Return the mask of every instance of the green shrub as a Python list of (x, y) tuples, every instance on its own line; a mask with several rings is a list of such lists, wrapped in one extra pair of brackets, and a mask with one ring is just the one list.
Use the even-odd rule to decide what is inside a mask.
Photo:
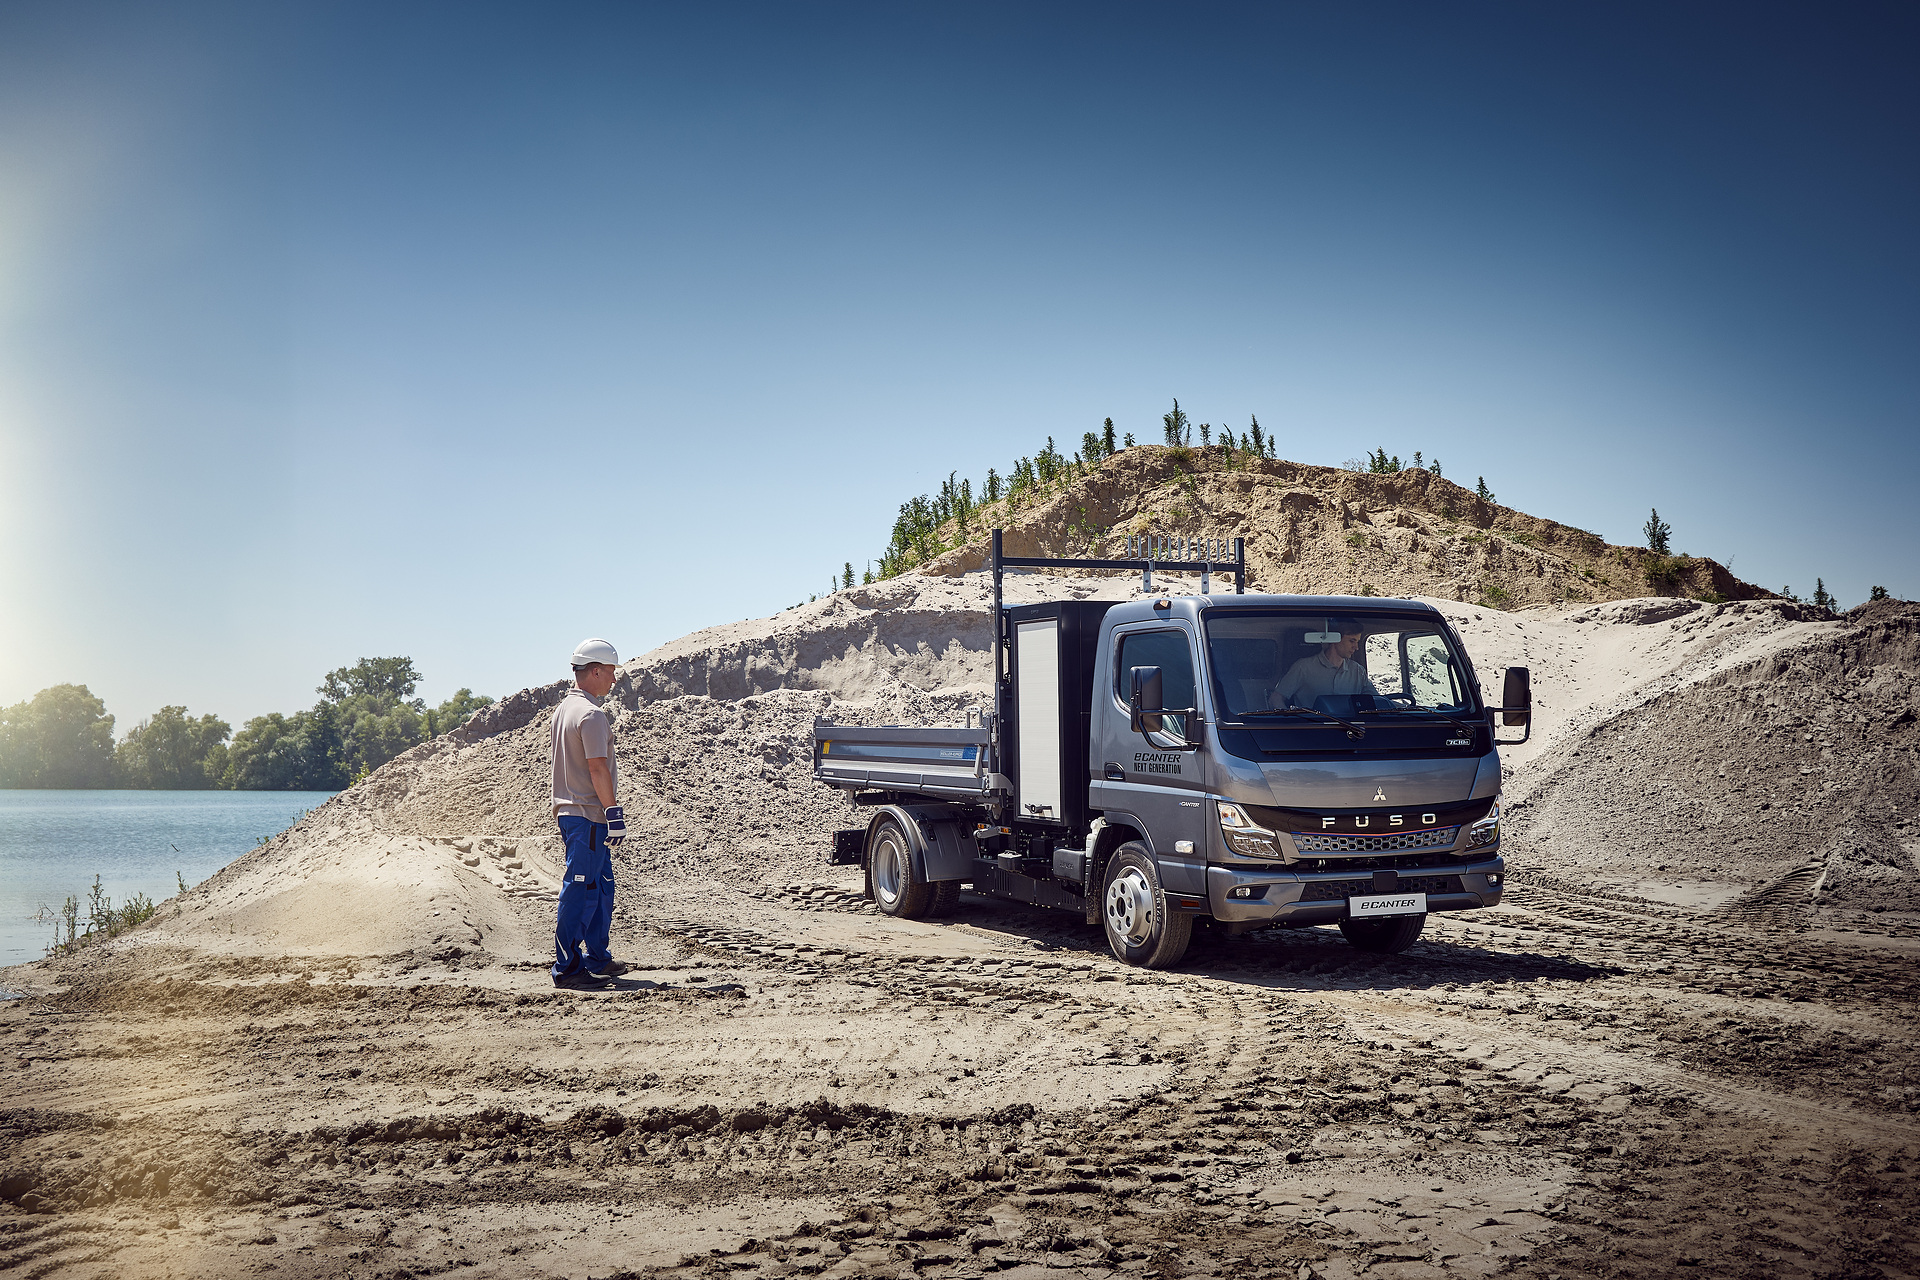
[(1642, 562), (1643, 571), (1650, 588), (1657, 592), (1673, 591), (1679, 587), (1683, 569), (1686, 565), (1680, 558), (1649, 554)]
[[(43, 908), (39, 917), (44, 923), (50, 919), (54, 925), (53, 941), (46, 951), (49, 956), (72, 953), (86, 946), (113, 938), (152, 918), (159, 906), (145, 895), (137, 893), (119, 908), (115, 908), (103, 888), (100, 878), (98, 874), (88, 892), (86, 929), (79, 929), (81, 901), (69, 894), (58, 911)], [(183, 887), (185, 880), (176, 873)]]

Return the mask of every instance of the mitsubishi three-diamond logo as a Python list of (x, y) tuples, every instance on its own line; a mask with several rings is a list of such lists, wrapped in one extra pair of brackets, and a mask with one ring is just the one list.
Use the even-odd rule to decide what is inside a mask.
[(1376, 791), (1376, 795), (1372, 798), (1378, 802), (1386, 802), (1386, 798), (1383, 786), (1377, 786)]

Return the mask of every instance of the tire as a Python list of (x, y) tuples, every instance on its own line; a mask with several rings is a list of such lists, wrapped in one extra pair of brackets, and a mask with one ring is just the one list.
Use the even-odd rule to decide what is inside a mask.
[(1386, 954), (1396, 954), (1404, 951), (1418, 939), (1424, 927), (1426, 914), (1374, 920), (1342, 920), (1339, 927), (1349, 944), (1362, 951)]
[(878, 821), (869, 839), (868, 864), (873, 900), (882, 913), (902, 919), (920, 919), (926, 915), (933, 896), (933, 887), (914, 875), (911, 842), (896, 820), (887, 816)]
[(962, 881), (939, 881), (932, 884), (933, 892), (928, 914), (935, 917), (943, 917), (953, 915), (958, 910)]
[(1112, 953), (1126, 964), (1153, 969), (1167, 968), (1181, 961), (1190, 941), (1193, 917), (1169, 910), (1153, 855), (1138, 841), (1119, 845), (1105, 870), (1100, 899), (1101, 920)]

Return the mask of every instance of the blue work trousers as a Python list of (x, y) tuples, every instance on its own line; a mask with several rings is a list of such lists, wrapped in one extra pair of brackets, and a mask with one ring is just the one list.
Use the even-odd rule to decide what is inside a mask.
[(601, 971), (611, 960), (609, 937), (615, 889), (611, 853), (606, 841), (608, 827), (577, 816), (560, 816), (557, 821), (565, 844), (565, 875), (558, 902), (553, 977), (566, 978), (586, 970)]

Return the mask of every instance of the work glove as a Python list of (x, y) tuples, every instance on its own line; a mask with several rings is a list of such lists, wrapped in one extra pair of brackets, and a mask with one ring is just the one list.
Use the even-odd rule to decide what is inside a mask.
[(623, 806), (615, 805), (604, 808), (607, 829), (605, 844), (610, 847), (618, 844), (625, 838), (626, 832)]

